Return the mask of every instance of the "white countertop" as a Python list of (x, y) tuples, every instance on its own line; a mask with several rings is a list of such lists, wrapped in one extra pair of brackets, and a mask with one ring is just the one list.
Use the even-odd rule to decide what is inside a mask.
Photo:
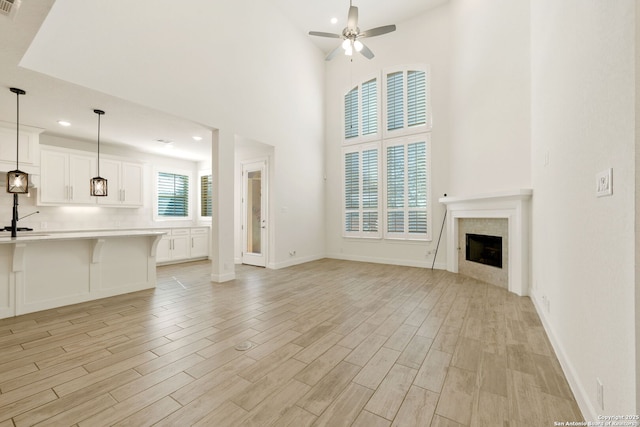
[(4, 232), (0, 233), (0, 244), (54, 240), (98, 239), (100, 238), (121, 237), (146, 236), (161, 236), (167, 233), (163, 231), (151, 230), (113, 230), (91, 231), (59, 232), (53, 232), (49, 233), (34, 231), (21, 231), (17, 232), (17, 237), (13, 238), (10, 236), (10, 232)]

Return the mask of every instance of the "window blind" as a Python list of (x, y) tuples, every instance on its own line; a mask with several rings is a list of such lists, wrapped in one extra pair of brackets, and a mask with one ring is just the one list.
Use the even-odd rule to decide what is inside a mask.
[(387, 74), (387, 130), (399, 129), (404, 127), (404, 110), (403, 106), (404, 102), (403, 89), (403, 71)]
[(404, 176), (405, 172), (404, 157), (404, 145), (387, 146), (387, 207), (391, 209), (404, 207)]
[(426, 123), (426, 79), (424, 71), (408, 71), (407, 74), (407, 125), (412, 126), (421, 125)]
[(359, 136), (358, 123), (358, 89), (357, 87), (349, 91), (345, 96), (345, 138), (353, 138)]
[(212, 175), (204, 175), (200, 177), (200, 185), (201, 217), (212, 217)]
[(378, 128), (377, 105), (377, 79), (373, 79), (362, 84), (362, 135), (368, 135), (377, 133)]
[(345, 154), (345, 184), (345, 208), (346, 212), (345, 221), (345, 232), (355, 232), (359, 231), (360, 184), (359, 173), (359, 152), (351, 152)]
[(158, 172), (157, 180), (158, 200), (158, 215), (168, 217), (187, 217), (189, 213), (189, 177), (185, 175), (174, 174), (172, 173)]

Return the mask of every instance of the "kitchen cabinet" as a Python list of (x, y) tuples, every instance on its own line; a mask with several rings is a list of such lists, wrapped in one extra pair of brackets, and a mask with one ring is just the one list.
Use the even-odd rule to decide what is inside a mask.
[(40, 149), (41, 158), (40, 165), (41, 181), (38, 193), (38, 205), (102, 205), (116, 207), (139, 207), (143, 205), (143, 184), (144, 164), (129, 162), (111, 158), (100, 160), (100, 175), (108, 180), (108, 196), (104, 197), (90, 196), (90, 180), (97, 175), (97, 156), (80, 151), (54, 147)]
[(96, 162), (95, 157), (60, 151), (41, 150), (41, 181), (38, 193), (38, 202), (42, 205), (59, 205), (63, 204), (86, 205), (95, 204), (95, 200), (90, 194), (90, 180), (95, 174)]
[(143, 205), (143, 165), (136, 163), (126, 162), (110, 159), (101, 159), (100, 166), (100, 175), (108, 180), (108, 196), (97, 198), (97, 203), (101, 205), (125, 207), (138, 207)]
[[(38, 129), (27, 126), (21, 125), (19, 135), (19, 160), (20, 170), (30, 173), (37, 172), (28, 166), (35, 166), (39, 165), (39, 135), (43, 129)], [(0, 159), (1, 167), (5, 170), (14, 170), (16, 165), (16, 135), (15, 124), (10, 125), (0, 121)]]
[(165, 231), (166, 233), (160, 241), (157, 247), (156, 261), (159, 263), (170, 263), (209, 257), (209, 235), (207, 227), (180, 228), (166, 229), (156, 231)]
[(191, 246), (190, 249), (190, 258), (200, 258), (209, 256), (209, 237), (208, 228), (204, 227), (200, 227), (198, 228), (191, 228), (190, 233)]
[(189, 237), (190, 233), (188, 228), (180, 228), (176, 229), (166, 230), (167, 232), (160, 241), (157, 250), (156, 262), (166, 262), (187, 259), (190, 255)]

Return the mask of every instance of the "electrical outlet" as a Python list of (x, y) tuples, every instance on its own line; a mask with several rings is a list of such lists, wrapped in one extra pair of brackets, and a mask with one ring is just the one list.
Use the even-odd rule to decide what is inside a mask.
[(290, 252), (289, 250), (289, 255), (292, 256), (292, 257), (296, 255), (296, 250), (291, 250)]
[(604, 394), (603, 385), (600, 379), (596, 377), (597, 387), (597, 401), (599, 406), (601, 410), (604, 410)]

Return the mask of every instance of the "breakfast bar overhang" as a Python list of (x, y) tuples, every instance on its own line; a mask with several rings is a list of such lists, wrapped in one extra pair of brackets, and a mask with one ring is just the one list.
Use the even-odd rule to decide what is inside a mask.
[(156, 287), (156, 248), (164, 232), (132, 230), (126, 231), (79, 232), (42, 234), (26, 233), (15, 238), (0, 236), (0, 318), (5, 318)]

